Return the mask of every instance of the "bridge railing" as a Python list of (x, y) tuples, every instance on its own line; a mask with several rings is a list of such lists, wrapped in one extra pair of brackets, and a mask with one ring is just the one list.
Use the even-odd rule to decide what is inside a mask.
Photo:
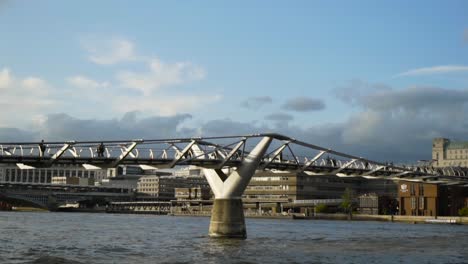
[(8, 162), (22, 164), (24, 169), (32, 169), (36, 166), (49, 166), (63, 162), (81, 164), (85, 163), (103, 167), (114, 167), (120, 164), (157, 164), (153, 161), (159, 161), (158, 166), (173, 167), (179, 165), (187, 165), (210, 166), (210, 168), (236, 167), (249, 153), (262, 137), (272, 137), (273, 141), (263, 158), (259, 169), (270, 169), (321, 172), (343, 176), (386, 177), (390, 178), (417, 177), (427, 176), (440, 177), (451, 176), (465, 181), (468, 174), (464, 170), (452, 169), (445, 169), (441, 170), (424, 167), (414, 167), (396, 166), (390, 162), (379, 162), (311, 144), (278, 134), (256, 134), (254, 135), (217, 137), (208, 137), (144, 140), (140, 139), (108, 141), (75, 141), (53, 142), (12, 142), (0, 143), (0, 163)]

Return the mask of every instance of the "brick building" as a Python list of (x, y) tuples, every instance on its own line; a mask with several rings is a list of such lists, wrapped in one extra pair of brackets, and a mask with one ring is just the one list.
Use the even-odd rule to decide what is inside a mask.
[(459, 186), (415, 182), (405, 181), (401, 181), (399, 184), (398, 193), (400, 206), (399, 211), (400, 215), (427, 216), (454, 216), (458, 215), (458, 210), (464, 207), (468, 196), (468, 188)]

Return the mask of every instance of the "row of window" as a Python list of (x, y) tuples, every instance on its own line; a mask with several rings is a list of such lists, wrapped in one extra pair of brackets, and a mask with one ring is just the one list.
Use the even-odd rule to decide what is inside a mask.
[(359, 205), (362, 207), (378, 207), (378, 198), (376, 197), (366, 197), (364, 198), (359, 198)]
[(445, 162), (441, 162), (440, 165), (445, 166), (468, 166), (468, 161), (449, 161)]
[(410, 194), (412, 195), (416, 195), (416, 186), (418, 186), (418, 194), (421, 196), (425, 195), (424, 194), (424, 184), (411, 184), (409, 185), (410, 189)]
[(142, 178), (138, 181), (143, 182), (159, 182), (159, 178)]
[(246, 190), (289, 190), (289, 185), (280, 185), (278, 186), (247, 186)]
[(151, 187), (168, 188), (185, 188), (192, 187), (193, 185), (193, 183), (191, 187), (189, 183), (181, 183), (163, 184), (157, 184), (143, 183), (139, 183), (137, 184), (138, 188), (145, 187)]
[(468, 158), (468, 156), (460, 156), (456, 155), (450, 156), (450, 154), (447, 158), (447, 160), (467, 160)]
[(152, 188), (144, 188), (142, 189), (138, 189), (139, 192), (158, 192), (159, 190), (160, 189)]
[(38, 176), (30, 176), (24, 175), (22, 176), (6, 176), (5, 178), (5, 182), (11, 182), (30, 183), (50, 183), (51, 181), (51, 176), (44, 176), (46, 175)]
[(253, 181), (285, 181), (289, 180), (289, 177), (279, 176), (276, 176), (272, 177), (254, 177), (250, 180)]
[(411, 197), (411, 209), (415, 209), (426, 210), (427, 208), (427, 198), (425, 197)]
[(25, 170), (15, 169), (8, 169), (8, 167), (5, 171), (5, 176), (11, 176), (36, 175), (58, 176), (73, 177), (84, 177), (88, 176), (92, 177), (97, 176), (101, 176), (105, 175), (105, 172), (96, 170), (97, 171), (91, 170), (75, 170), (41, 169), (29, 169)]
[(448, 150), (447, 153), (450, 154), (464, 154), (462, 153), (468, 154), (468, 149), (462, 149), (458, 150)]
[(270, 194), (266, 195), (246, 195), (243, 197), (248, 198), (254, 198), (263, 199), (280, 198), (288, 198), (288, 195), (280, 194), (282, 195), (273, 195)]

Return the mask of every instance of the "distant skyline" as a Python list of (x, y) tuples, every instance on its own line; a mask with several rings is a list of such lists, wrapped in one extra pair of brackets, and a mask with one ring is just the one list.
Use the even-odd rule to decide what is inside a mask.
[(282, 133), (311, 143), (378, 160), (411, 161), (430, 158), (432, 138), (441, 136), (461, 140), (468, 140), (468, 18), (468, 1), (360, 1), (356, 3), (340, 1), (238, 1), (234, 2), (204, 1), (165, 2), (161, 1), (130, 2), (120, 1), (0, 1), (0, 108), (0, 141), (141, 138), (161, 138), (185, 136), (233, 135), (266, 132)]

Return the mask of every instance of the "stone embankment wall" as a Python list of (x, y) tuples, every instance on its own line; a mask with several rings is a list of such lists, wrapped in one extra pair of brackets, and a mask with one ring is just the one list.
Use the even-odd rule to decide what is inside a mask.
[[(436, 217), (428, 216), (409, 216), (393, 215), (395, 216), (387, 215), (372, 215), (354, 214), (352, 216), (352, 220), (377, 221), (386, 221), (416, 223), (424, 223), (428, 220), (435, 220), (433, 219), (442, 220), (450, 220), (455, 222), (458, 224), (468, 224), (468, 217), (448, 216), (440, 216)], [(310, 216), (306, 219), (317, 219), (338, 220), (346, 220), (350, 217), (345, 214), (318, 214), (315, 216)]]
[[(393, 215), (395, 216), (387, 215), (375, 215), (353, 214), (350, 220), (360, 221), (382, 221), (395, 222), (418, 223), (426, 223), (426, 220), (432, 220), (436, 219), (441, 220), (450, 220), (458, 224), (468, 224), (468, 217), (448, 216), (440, 216), (436, 218), (428, 216), (407, 216)], [(289, 215), (279, 214), (250, 214), (246, 213), (244, 217), (251, 218), (259, 218), (282, 219), (289, 219), (293, 218), (296, 219), (337, 220), (349, 220), (349, 215), (345, 214), (318, 214), (314, 216), (304, 216), (304, 214), (293, 214)], [(180, 216), (204, 216), (208, 217), (212, 214), (210, 212), (196, 213), (174, 213), (171, 215)]]

